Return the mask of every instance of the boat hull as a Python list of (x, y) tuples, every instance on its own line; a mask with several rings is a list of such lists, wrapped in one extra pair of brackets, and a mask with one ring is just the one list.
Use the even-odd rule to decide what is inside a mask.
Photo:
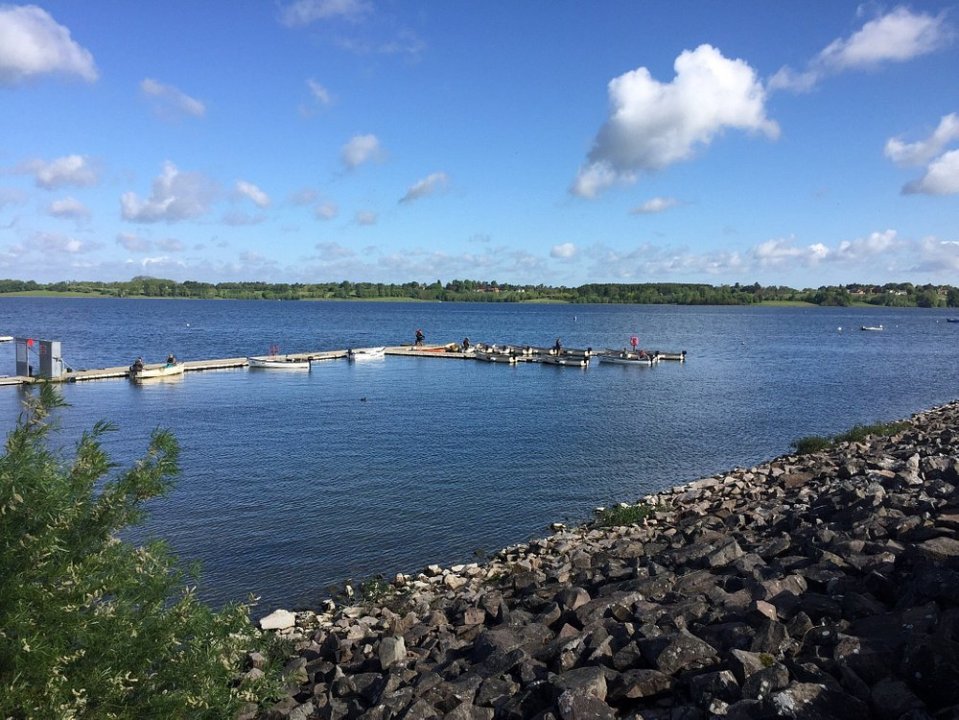
[(130, 380), (139, 381), (161, 378), (166, 378), (182, 376), (184, 372), (184, 366), (181, 362), (173, 365), (165, 365), (157, 367), (145, 367), (138, 369), (131, 369), (129, 373)]
[(658, 355), (647, 355), (644, 357), (637, 354), (629, 353), (615, 355), (600, 355), (599, 359), (601, 363), (650, 367), (658, 363), (660, 359)]
[(264, 369), (295, 370), (310, 370), (310, 360), (303, 360), (281, 357), (271, 358), (257, 357), (248, 357), (249, 368)]

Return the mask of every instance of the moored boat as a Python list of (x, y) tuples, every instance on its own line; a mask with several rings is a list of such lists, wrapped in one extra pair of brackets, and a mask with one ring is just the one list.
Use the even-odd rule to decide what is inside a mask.
[(475, 350), (475, 358), (481, 361), (514, 364), (518, 361), (517, 355), (506, 352), (502, 352), (490, 350)]
[(249, 368), (295, 370), (310, 370), (310, 360), (282, 355), (272, 355), (270, 356), (247, 357)]
[(590, 361), (589, 357), (577, 355), (567, 355), (543, 355), (538, 358), (539, 363), (569, 367), (588, 367)]
[(376, 359), (380, 359), (385, 357), (385, 346), (376, 347), (352, 349), (347, 350), (347, 359), (353, 361), (360, 361)]
[(184, 364), (179, 362), (175, 362), (154, 366), (147, 366), (141, 363), (134, 363), (130, 368), (128, 375), (131, 380), (138, 381), (160, 378), (180, 376), (184, 373)]
[(622, 351), (624, 352), (610, 352), (597, 355), (601, 363), (626, 365), (643, 366), (650, 367), (659, 362), (660, 358), (659, 353), (648, 353), (644, 351), (634, 352)]

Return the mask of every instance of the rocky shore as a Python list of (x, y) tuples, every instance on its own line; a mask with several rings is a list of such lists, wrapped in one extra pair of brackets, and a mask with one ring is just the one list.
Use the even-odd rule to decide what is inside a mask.
[[(492, 718), (686, 720), (712, 718), (879, 718), (886, 720), (959, 718), (959, 402), (914, 415), (899, 434), (839, 445), (811, 455), (781, 457), (759, 466), (710, 477), (643, 499), (652, 511), (639, 523), (621, 527), (558, 529), (551, 537), (503, 550), (487, 563), (442, 568), (434, 566), (379, 588), (377, 600), (329, 608), (323, 613), (273, 613), (263, 623), (295, 638), (297, 654), (286, 667), (289, 695), (259, 717), (296, 720), (319, 718), (488, 720)], [(253, 653), (250, 674), (263, 659)]]

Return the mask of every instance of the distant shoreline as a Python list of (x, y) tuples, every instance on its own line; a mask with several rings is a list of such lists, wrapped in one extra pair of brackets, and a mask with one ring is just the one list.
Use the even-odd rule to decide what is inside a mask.
[[(296, 302), (366, 302), (370, 303), (395, 302), (428, 303), (453, 302), (484, 302), (471, 300), (439, 300), (408, 297), (335, 298), (303, 298), (296, 300), (278, 300), (263, 298), (225, 298), (219, 297), (211, 298), (155, 296), (119, 296), (96, 293), (87, 293), (67, 291), (20, 291), (18, 292), (0, 293), (0, 299), (16, 297), (124, 300), (138, 300), (145, 299), (154, 300), (183, 301), (206, 300), (225, 301), (240, 300)], [(678, 305), (678, 303), (603, 303), (575, 302), (557, 299), (538, 299), (509, 301), (505, 304), (521, 304), (525, 305), (546, 304), (577, 304), (598, 305), (615, 304), (666, 305)], [(803, 301), (770, 300), (758, 302), (747, 305), (736, 304), (722, 306), (755, 307), (823, 307), (815, 303)], [(882, 307), (864, 303), (854, 303), (851, 307)], [(704, 303), (696, 306), (703, 307), (717, 305)]]

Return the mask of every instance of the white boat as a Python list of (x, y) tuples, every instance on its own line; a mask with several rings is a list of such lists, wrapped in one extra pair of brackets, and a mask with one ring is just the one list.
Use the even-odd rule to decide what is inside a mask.
[(140, 363), (135, 363), (130, 367), (129, 374), (130, 379), (135, 381), (180, 376), (184, 373), (184, 364), (177, 362), (175, 363), (169, 363), (157, 366), (147, 366)]
[(628, 352), (624, 351), (619, 353), (613, 352), (605, 353), (598, 356), (601, 363), (640, 366), (650, 367), (660, 361), (660, 357), (658, 353), (635, 352)]
[(538, 358), (539, 362), (546, 364), (573, 367), (588, 367), (591, 358), (578, 355), (543, 355)]
[(296, 370), (310, 370), (310, 361), (307, 359), (303, 359), (282, 355), (247, 357), (249, 368)]
[(14, 336), (0, 336), (0, 342), (10, 342), (14, 340)]
[(514, 364), (518, 361), (517, 355), (507, 352), (502, 352), (489, 350), (483, 351), (476, 350), (475, 355), (475, 359), (491, 362)]
[(883, 325), (881, 324), (877, 326), (868, 326), (864, 325), (860, 327), (862, 331), (883, 331)]
[(351, 349), (347, 350), (347, 359), (353, 361), (362, 361), (376, 359), (380, 359), (385, 357), (385, 346), (378, 347)]

